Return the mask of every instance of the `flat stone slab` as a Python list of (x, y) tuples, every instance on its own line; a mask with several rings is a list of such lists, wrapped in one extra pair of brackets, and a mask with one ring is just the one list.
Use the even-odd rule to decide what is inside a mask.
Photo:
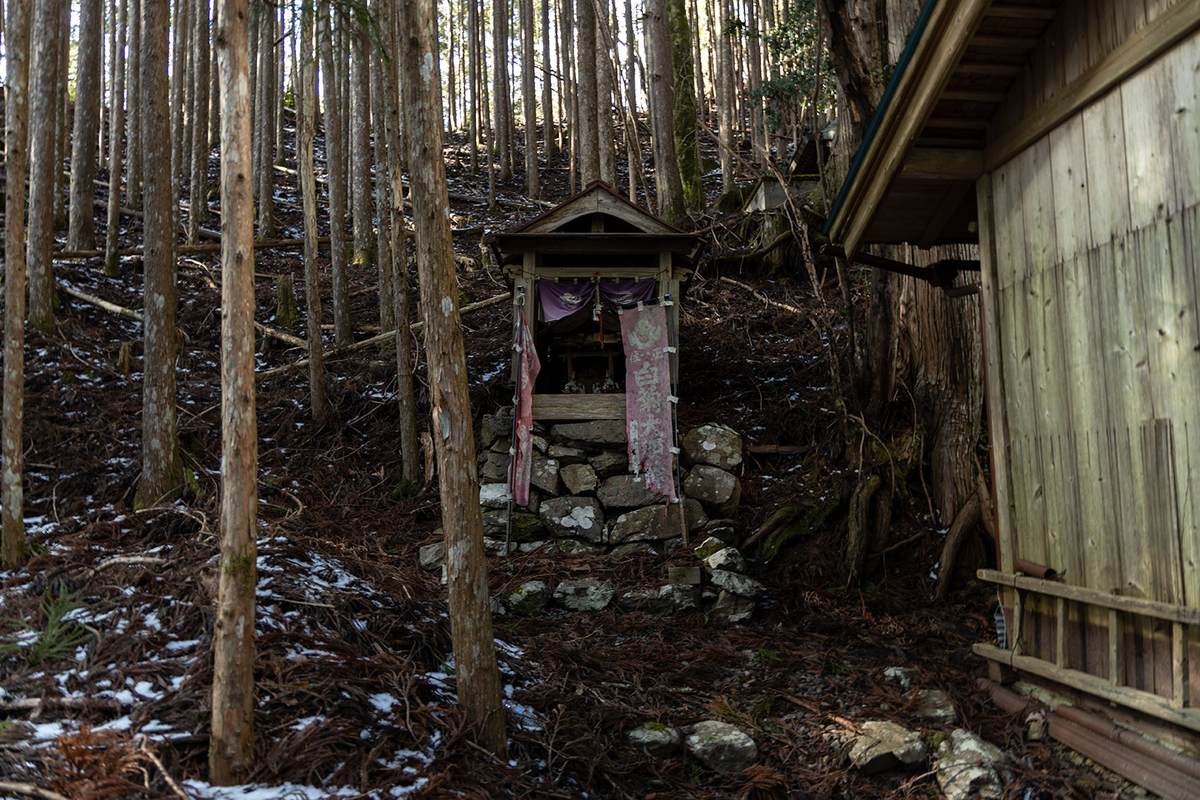
[(583, 578), (561, 581), (555, 589), (552, 597), (557, 604), (568, 610), (582, 612), (594, 612), (602, 610), (610, 603), (615, 593), (616, 585), (610, 581), (593, 578)]
[(720, 721), (710, 720), (695, 724), (684, 730), (684, 743), (689, 753), (707, 767), (719, 772), (738, 772), (756, 763), (759, 757), (757, 745), (751, 737), (730, 723)]
[(542, 503), (539, 509), (539, 518), (554, 535), (559, 537), (578, 538), (597, 543), (602, 541), (605, 517), (600, 503), (594, 497), (574, 496), (565, 496), (550, 499)]
[(593, 467), (586, 463), (572, 463), (561, 466), (559, 474), (568, 493), (574, 495), (580, 495), (596, 491), (599, 485), (599, 479)]
[(678, 730), (664, 725), (653, 723), (648, 723), (629, 732), (626, 738), (630, 745), (644, 752), (649, 756), (662, 759), (674, 757), (681, 751), (682, 739)]
[(501, 599), (505, 607), (513, 613), (522, 616), (534, 616), (544, 610), (551, 598), (551, 592), (548, 585), (544, 582), (539, 580), (531, 580), (525, 582), (503, 595)]
[(427, 545), (421, 546), (418, 551), (418, 559), (420, 568), (426, 571), (436, 571), (440, 570), (444, 562), (445, 548), (444, 542), (436, 542)]
[(956, 709), (944, 691), (936, 689), (921, 689), (916, 694), (918, 702), (915, 710), (918, 715), (935, 723), (940, 724), (952, 725), (957, 723), (959, 718)]
[(718, 598), (711, 611), (712, 615), (716, 618), (732, 624), (739, 624), (749, 621), (756, 607), (754, 601), (725, 590), (719, 592)]
[(890, 721), (873, 720), (862, 723), (859, 728), (864, 732), (854, 740), (849, 756), (852, 765), (865, 774), (874, 774), (898, 767), (913, 768), (923, 765), (928, 757), (928, 749), (919, 734)]
[(646, 490), (644, 478), (632, 475), (618, 475), (606, 479), (602, 482), (597, 490), (597, 497), (606, 509), (621, 509), (638, 508), (665, 501), (662, 495)]
[(531, 459), (530, 484), (550, 496), (559, 495), (559, 465), (556, 460), (548, 458), (535, 450)]
[(749, 568), (745, 559), (739, 551), (732, 547), (726, 547), (716, 552), (704, 559), (705, 566), (712, 570), (723, 570), (732, 572), (743, 573)]
[(616, 475), (628, 473), (628, 456), (624, 450), (618, 451), (614, 450), (597, 454), (589, 457), (588, 462), (593, 468), (600, 479), (605, 479)]
[(936, 765), (938, 783), (948, 800), (967, 800), (971, 798), (985, 798), (989, 800), (997, 800), (1003, 796), (1007, 777), (1003, 768), (1010, 762), (1007, 755), (996, 746), (963, 729), (955, 729), (938, 747)]
[(560, 463), (560, 465), (580, 464), (586, 462), (588, 457), (586, 452), (582, 449), (565, 445), (550, 443), (546, 450), (547, 455)]
[(699, 500), (714, 517), (731, 517), (740, 502), (741, 488), (739, 479), (729, 472), (709, 465), (699, 464), (692, 468), (683, 484), (684, 495)]
[(625, 422), (621, 420), (594, 420), (585, 422), (556, 424), (550, 428), (550, 439), (557, 443), (583, 449), (625, 450), (627, 443), (627, 436)]
[(742, 574), (726, 570), (711, 570), (710, 577), (713, 584), (724, 590), (745, 598), (752, 599), (762, 596), (766, 590), (763, 584)]
[(479, 493), (480, 504), (483, 508), (497, 510), (508, 509), (509, 496), (507, 484), (503, 482), (481, 483)]

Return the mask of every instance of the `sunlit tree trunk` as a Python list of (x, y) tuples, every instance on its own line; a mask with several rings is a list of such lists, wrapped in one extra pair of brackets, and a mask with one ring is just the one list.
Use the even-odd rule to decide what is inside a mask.
[(62, 230), (68, 228), (66, 199), (67, 191), (64, 181), (68, 180), (61, 166), (69, 153), (69, 117), (71, 102), (68, 86), (69, 55), (72, 51), (71, 18), (71, 3), (63, 2), (58, 7), (57, 34), (56, 32), (58, 61), (55, 86), (56, 97), (55, 106), (55, 139), (53, 207), (54, 230)]
[(552, 33), (550, 13), (551, 0), (542, 0), (540, 8), (542, 56), (542, 108), (543, 130), (543, 154), (547, 162), (557, 154), (557, 147), (554, 118), (553, 84), (551, 70), (551, 43)]
[(184, 107), (184, 85), (186, 81), (182, 76), (187, 75), (187, 39), (185, 35), (186, 21), (191, 0), (174, 0), (174, 11), (172, 21), (171, 107), (172, 111), (172, 175), (173, 193), (178, 198), (181, 193), (182, 175), (188, 162), (185, 150)]
[(118, 0), (117, 31), (113, 86), (112, 91), (112, 109), (110, 117), (109, 156), (109, 193), (106, 223), (105, 258), (104, 273), (110, 277), (117, 277), (120, 272), (120, 262), (117, 253), (120, 228), (120, 212), (122, 169), (122, 136), (125, 125), (125, 76), (126, 71), (125, 50), (127, 30), (127, 0)]
[(208, 219), (207, 198), (208, 187), (207, 183), (209, 144), (207, 133), (208, 124), (210, 77), (209, 73), (210, 57), (209, 49), (210, 43), (209, 0), (195, 0), (195, 22), (193, 38), (193, 62), (194, 100), (192, 149), (190, 161), (190, 184), (188, 241), (194, 243), (198, 241), (199, 223)]
[(313, 418), (319, 418), (324, 415), (327, 405), (324, 377), (318, 254), (317, 207), (313, 145), (317, 96), (317, 57), (314, 45), (314, 0), (302, 0), (299, 92), (297, 138), (297, 157), (302, 197), (304, 224), (304, 258), (307, 335), (309, 366), (310, 407)]
[(370, 87), (368, 43), (363, 32), (356, 26), (350, 30), (351, 58), (350, 110), (351, 124), (350, 131), (351, 167), (350, 176), (352, 224), (354, 253), (353, 259), (356, 264), (366, 264), (374, 261), (374, 254), (371, 195), (372, 185), (370, 134)]
[(209, 755), (209, 780), (218, 786), (244, 783), (253, 766), (254, 657), (257, 503), (257, 454), (254, 359), (253, 203), (249, 157), (251, 143), (248, 89), (248, 0), (218, 0), (217, 44), (222, 106), (221, 146), (222, 320), (221, 367), (222, 381), (222, 476), (220, 518), (220, 564), (216, 620), (214, 624), (212, 722)]
[(598, 139), (594, 132), (598, 108), (596, 65), (596, 19), (595, 10), (591, 0), (577, 0), (577, 68), (578, 126), (572, 126), (572, 140), (578, 142), (580, 181), (584, 187), (600, 178), (600, 167)]
[(256, 130), (259, 158), (256, 164), (258, 193), (258, 237), (265, 239), (273, 238), (275, 234), (274, 195), (274, 120), (276, 104), (275, 93), (279, 91), (275, 45), (274, 14), (267, 9), (259, 23), (260, 40), (259, 49), (259, 86), (256, 112), (258, 119)]
[(734, 188), (735, 180), (733, 150), (734, 143), (733, 124), (734, 117), (733, 58), (730, 37), (726, 32), (729, 18), (730, 0), (716, 0), (718, 10), (716, 27), (718, 62), (717, 71), (719, 129), (718, 133), (721, 174), (721, 192), (728, 192)]
[(32, 60), (30, 64), (30, 193), (27, 248), (28, 304), (27, 310), (29, 322), (41, 331), (53, 330), (53, 277), (51, 263), (51, 247), (53, 231), (53, 196), (56, 170), (56, 93), (58, 54), (56, 31), (59, 15), (57, 0), (36, 0), (32, 32)]
[[(24, 247), (19, 245), (5, 248), (3, 408), (0, 423), (3, 462), (0, 466), (0, 568), (14, 569), (23, 565), (28, 557), (23, 519), (23, 433), (26, 258)], [(25, 240), (25, 180), (27, 160), (29, 47), (31, 15), (30, 0), (8, 0), (6, 28), (5, 123), (6, 160), (5, 241), (20, 243)]]
[(170, 158), (170, 111), (168, 77), (168, 48), (169, 0), (143, 0), (141, 79), (145, 162), (144, 221), (144, 367), (142, 415), (142, 473), (134, 499), (135, 508), (147, 507), (178, 497), (182, 486), (182, 468), (176, 432), (177, 293), (175, 263), (175, 227)]
[(401, 61), (417, 261), (425, 328), (434, 442), (438, 458), (442, 517), (446, 542), (449, 605), (458, 695), (468, 722), (478, 730), (481, 745), (503, 761), (507, 758), (504, 714), (489, 599), (462, 328), (456, 300), (458, 292), (455, 276), (442, 145), (442, 122), (439, 68), (432, 54), (436, 31), (432, 4), (424, 0), (399, 0), (401, 15), (399, 51)]
[(129, 0), (128, 17), (127, 96), (135, 101), (128, 103), (126, 111), (126, 154), (125, 158), (127, 169), (126, 190), (128, 206), (135, 208), (141, 205), (142, 199), (143, 154), (141, 140), (142, 127), (140, 101), (140, 79), (142, 4), (146, 0)]
[(511, 149), (509, 138), (510, 125), (508, 108), (511, 98), (508, 74), (508, 0), (492, 0), (493, 20), (493, 89), (492, 93), (494, 149), (498, 158), (499, 180), (505, 182), (512, 179), (513, 169)]
[(477, 3), (467, 0), (468, 17), (467, 32), (469, 42), (468, 46), (469, 68), (469, 111), (468, 138), (470, 171), (474, 175), (478, 169), (479, 144), (481, 131), (480, 114), (481, 46), (480, 16)]
[(522, 81), (522, 102), (523, 110), (526, 190), (530, 199), (539, 197), (536, 112), (537, 102), (534, 77), (535, 69), (535, 40), (533, 0), (520, 0), (520, 24), (522, 40), (521, 51)]
[(697, 135), (697, 110), (695, 93), (695, 80), (692, 47), (692, 31), (689, 23), (686, 0), (665, 0), (671, 39), (674, 96), (673, 111), (673, 135), (685, 206), (689, 210), (703, 210), (705, 203)]
[(330, 236), (332, 287), (335, 345), (346, 346), (352, 341), (345, 237), (346, 197), (345, 175), (343, 168), (341, 113), (337, 103), (332, 34), (328, 5), (322, 2), (319, 12), (321, 32), (320, 39), (325, 130), (326, 160), (329, 182)]
[(616, 187), (616, 157), (613, 118), (613, 67), (616, 48), (611, 36), (609, 5), (609, 0), (600, 0), (595, 9), (601, 12), (597, 17), (597, 44), (595, 58), (597, 104), (596, 133), (600, 179), (611, 186)]
[[(375, 260), (378, 270), (380, 321), (381, 330), (390, 330), (395, 325), (393, 298), (393, 276), (389, 216), (390, 169), (388, 155), (388, 140), (385, 127), (384, 70), (394, 68), (394, 62), (389, 62), (386, 68), (378, 52), (371, 53), (370, 88), (373, 125), (373, 158), (375, 171), (374, 206), (376, 225), (374, 246)], [(377, 1), (375, 8), (378, 12), (383, 10)]]
[(101, 94), (103, 26), (104, 12), (102, 0), (81, 0), (79, 21), (80, 39), (78, 59), (71, 168), (69, 226), (67, 248), (75, 250), (90, 250), (95, 248), (94, 215), (94, 182), (96, 167)]
[(647, 15), (650, 31), (647, 40), (650, 61), (648, 75), (652, 100), (651, 105), (656, 190), (659, 214), (669, 221), (677, 221), (685, 215), (685, 202), (675, 141), (673, 110), (675, 102), (670, 30), (665, 0), (650, 0), (647, 5)]

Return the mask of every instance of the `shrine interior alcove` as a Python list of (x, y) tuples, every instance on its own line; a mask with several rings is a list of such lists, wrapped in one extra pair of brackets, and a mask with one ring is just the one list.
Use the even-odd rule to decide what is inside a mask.
[[(643, 303), (666, 302), (671, 341), (678, 342), (680, 298), (700, 250), (700, 238), (677, 229), (625, 199), (601, 182), (595, 182), (573, 197), (515, 229), (492, 237), (491, 247), (513, 288), (515, 333), (522, 314), (526, 316), (541, 366), (533, 391), (533, 419), (543, 420), (625, 419), (625, 360), (619, 310)], [(672, 377), (678, 378), (675, 356), (671, 360)], [(513, 368), (516, 375), (517, 356), (514, 352)]]

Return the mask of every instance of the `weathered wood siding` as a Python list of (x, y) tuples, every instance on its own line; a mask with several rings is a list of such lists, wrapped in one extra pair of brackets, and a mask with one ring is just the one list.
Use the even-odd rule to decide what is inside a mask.
[[(1200, 609), (1200, 127), (1200, 35), (1192, 34), (980, 181), (981, 213), (987, 207), (984, 283), (992, 284), (988, 303), (989, 371), (997, 468), (1005, 471), (997, 483), (1003, 570), (1011, 571), (1014, 557), (1056, 567), (1066, 583)], [(1113, 615), (1068, 603), (1069, 626), (1058, 627), (1055, 603), (1043, 600), (1033, 607), (1025, 650), (1054, 662), (1060, 650), (1069, 667), (1107, 678), (1172, 699), (1176, 705), (1200, 706), (1200, 630), (1188, 629), (1184, 654), (1190, 654), (1190, 697), (1174, 697), (1182, 684), (1170, 668), (1179, 651), (1171, 625), (1132, 615)], [(1006, 131), (1172, 3), (1068, 0), (992, 125), (993, 137)], [(1109, 640), (1110, 619), (1115, 619), (1120, 634)]]

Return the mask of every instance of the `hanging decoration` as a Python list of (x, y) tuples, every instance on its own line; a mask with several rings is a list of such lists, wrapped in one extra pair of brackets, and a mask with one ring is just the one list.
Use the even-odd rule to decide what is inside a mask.
[(540, 363), (529, 327), (522, 294), (517, 307), (518, 324), (513, 347), (519, 354), (518, 361), (517, 388), (514, 412), (514, 435), (513, 446), (510, 452), (509, 491), (513, 502), (519, 506), (528, 506), (532, 453), (532, 399), (534, 383), (540, 370)]
[(670, 355), (673, 350), (668, 341), (668, 320), (665, 306), (661, 304), (645, 305), (638, 303), (636, 307), (621, 311), (621, 327), (626, 359), (626, 410), (629, 466), (634, 475), (644, 475), (647, 490), (666, 496), (671, 501), (677, 499), (673, 477), (673, 414), (671, 404), (678, 399), (670, 394), (671, 380)]

